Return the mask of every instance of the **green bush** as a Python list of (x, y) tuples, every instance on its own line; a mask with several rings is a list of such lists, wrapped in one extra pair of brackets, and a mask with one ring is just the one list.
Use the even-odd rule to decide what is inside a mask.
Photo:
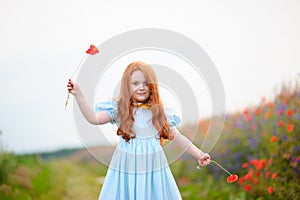
[(9, 175), (15, 171), (17, 165), (15, 156), (11, 153), (4, 152), (0, 152), (0, 185), (7, 182), (8, 180)]

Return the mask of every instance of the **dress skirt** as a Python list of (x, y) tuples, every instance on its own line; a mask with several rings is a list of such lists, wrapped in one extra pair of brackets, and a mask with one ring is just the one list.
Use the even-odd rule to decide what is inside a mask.
[(162, 148), (158, 139), (154, 138), (139, 138), (131, 139), (129, 143), (122, 139), (116, 148), (109, 166), (100, 194), (99, 200), (180, 200), (181, 196), (173, 176), (168, 165), (168, 163)]

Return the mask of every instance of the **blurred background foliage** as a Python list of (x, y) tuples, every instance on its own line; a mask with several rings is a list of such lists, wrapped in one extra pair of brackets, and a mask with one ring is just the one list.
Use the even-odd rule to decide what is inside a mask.
[[(196, 161), (190, 156), (185, 154), (177, 161), (170, 166), (181, 192), (183, 199), (300, 199), (300, 148), (299, 144), (300, 130), (300, 89), (298, 81), (292, 81), (287, 84), (282, 84), (281, 89), (269, 100), (263, 96), (259, 105), (249, 106), (238, 112), (227, 114), (223, 130), (218, 142), (210, 153), (212, 158), (233, 173), (239, 176), (238, 182), (230, 184), (226, 182), (227, 174), (214, 164), (202, 169), (196, 169)], [(85, 149), (68, 149), (55, 152), (29, 155), (17, 155), (5, 151), (1, 142), (0, 146), (0, 199), (6, 200), (19, 199), (97, 199), (104, 179), (107, 168), (99, 163)], [(195, 126), (199, 127), (194, 143), (200, 146), (209, 128), (211, 119), (203, 119), (197, 124), (186, 125), (180, 130), (184, 133), (189, 133)]]

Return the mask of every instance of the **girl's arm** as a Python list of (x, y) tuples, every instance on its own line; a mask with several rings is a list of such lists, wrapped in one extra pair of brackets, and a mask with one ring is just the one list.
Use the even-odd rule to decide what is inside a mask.
[(85, 99), (78, 85), (73, 82), (73, 81), (69, 79), (69, 81), (67, 87), (71, 94), (74, 95), (76, 101), (79, 107), (81, 112), (87, 121), (92, 124), (98, 125), (107, 123), (111, 121), (111, 119), (107, 112), (103, 111), (98, 112), (94, 112), (88, 104)]
[(181, 148), (186, 149), (187, 152), (197, 159), (199, 164), (202, 166), (207, 166), (210, 162), (210, 158), (209, 154), (203, 152), (198, 148), (187, 138), (183, 135), (175, 128), (171, 130), (170, 131), (171, 135), (175, 137), (173, 139), (175, 143), (181, 147)]

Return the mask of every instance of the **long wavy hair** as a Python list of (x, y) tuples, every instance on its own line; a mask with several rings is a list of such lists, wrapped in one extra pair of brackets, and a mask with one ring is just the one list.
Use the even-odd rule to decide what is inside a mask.
[(122, 76), (121, 83), (120, 91), (118, 99), (118, 114), (116, 120), (120, 123), (117, 131), (117, 135), (121, 135), (123, 139), (127, 142), (131, 139), (136, 137), (135, 133), (132, 128), (134, 121), (134, 115), (133, 111), (136, 106), (132, 97), (133, 91), (131, 91), (131, 78), (132, 74), (136, 71), (140, 71), (143, 73), (148, 84), (149, 92), (149, 97), (146, 102), (150, 107), (152, 114), (152, 122), (158, 132), (158, 139), (160, 139), (160, 143), (163, 144), (163, 140), (168, 139), (170, 140), (174, 138), (170, 134), (170, 128), (165, 114), (164, 109), (162, 102), (160, 98), (157, 78), (155, 73), (151, 67), (147, 64), (143, 62), (137, 61), (138, 62), (133, 62), (127, 66)]

